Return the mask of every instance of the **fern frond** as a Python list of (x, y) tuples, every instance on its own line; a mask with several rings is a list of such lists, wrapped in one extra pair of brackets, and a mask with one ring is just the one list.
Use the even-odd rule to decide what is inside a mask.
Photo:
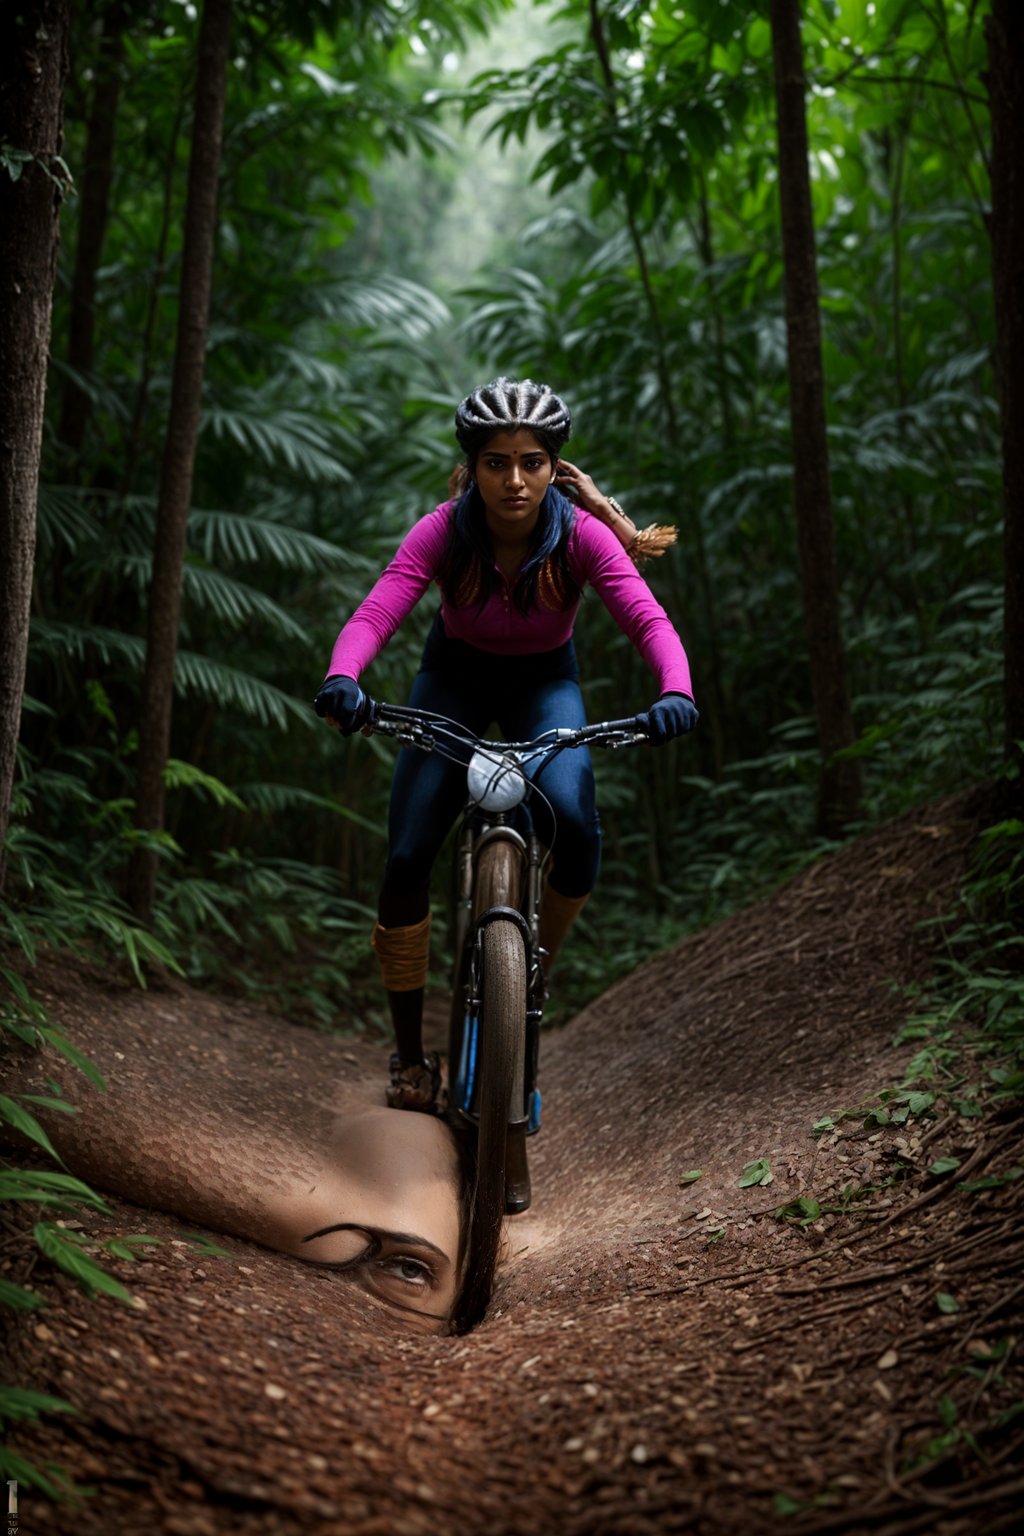
[(190, 534), (208, 561), (224, 558), (242, 563), (262, 563), (268, 561), (278, 568), (315, 573), (327, 568), (339, 567), (368, 572), (374, 568), (373, 563), (336, 544), (280, 522), (269, 512), (262, 516), (192, 509), (189, 520)]
[(283, 731), (288, 729), (290, 721), (299, 721), (311, 729), (318, 723), (311, 707), (261, 679), (205, 656), (185, 651), (178, 651), (174, 685), (186, 694), (192, 693), (225, 709), (235, 708), (264, 726), (274, 726)]
[(248, 401), (248, 409), (212, 406), (204, 413), (203, 430), (210, 429), (218, 439), (232, 438), (246, 454), (254, 453), (266, 463), (273, 465), (283, 462), (305, 480), (317, 483), (352, 484), (353, 476), (339, 459), (343, 435), (336, 423), (331, 426), (314, 416), (298, 410), (275, 407), (254, 394)]
[(237, 792), (246, 802), (251, 809), (271, 813), (277, 813), (295, 809), (309, 809), (328, 812), (354, 822), (378, 837), (383, 838), (386, 834), (381, 824), (352, 810), (338, 800), (320, 795), (296, 785), (273, 783), (255, 783), (237, 786)]
[(91, 509), (95, 504), (95, 495), (81, 487), (39, 484), (37, 496), (36, 524), (39, 553), (45, 556), (60, 544), (73, 551), (81, 544), (98, 539), (100, 535), (100, 526)]
[(141, 671), (145, 656), (145, 642), (143, 637), (94, 625), (81, 626), (69, 622), (47, 619), (33, 619), (30, 630), (30, 643), (33, 649), (44, 655), (64, 657), (70, 656), (77, 661), (83, 661), (90, 656), (98, 656), (106, 666), (116, 659), (128, 663), (133, 670)]
[[(215, 569), (187, 561), (183, 570), (183, 592), (187, 600), (201, 610), (211, 613), (222, 624), (237, 630), (254, 618), (261, 619), (273, 630), (301, 644), (307, 643), (309, 638), (305, 630), (285, 609), (266, 594)], [(147, 556), (128, 556), (121, 563), (121, 568), (135, 583), (141, 595), (148, 591), (152, 572), (152, 559)]]

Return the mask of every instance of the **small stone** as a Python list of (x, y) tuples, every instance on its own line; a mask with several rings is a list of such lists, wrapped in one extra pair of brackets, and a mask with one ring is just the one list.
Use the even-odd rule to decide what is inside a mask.
[(891, 1369), (897, 1365), (899, 1358), (895, 1349), (890, 1348), (883, 1353), (876, 1363), (877, 1370), (887, 1370)]
[(630, 1453), (631, 1459), (635, 1464), (642, 1465), (648, 1461), (648, 1449), (642, 1444), (637, 1444), (632, 1449)]
[(272, 1399), (277, 1401), (282, 1400), (286, 1397), (286, 1391), (280, 1386), (274, 1383), (266, 1383), (264, 1387), (265, 1394)]

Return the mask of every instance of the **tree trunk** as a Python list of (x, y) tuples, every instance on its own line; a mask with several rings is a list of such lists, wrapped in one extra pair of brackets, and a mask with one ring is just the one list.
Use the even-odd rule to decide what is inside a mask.
[(0, 891), (5, 873), (4, 853), (24, 685), (35, 540), (35, 518), (61, 191), (62, 103), (67, 64), (68, 0), (26, 0), (21, 4), (0, 7), (0, 207), (0, 547), (4, 557), (0, 572)]
[[(201, 398), (211, 292), (219, 175), (233, 0), (205, 0), (199, 34), (196, 90), (180, 282), (178, 324), (169, 416), (161, 469), (148, 616), (146, 659), (141, 709), (135, 824), (142, 832), (160, 832), (164, 821), (164, 772), (169, 752), (174, 676), (180, 617), (184, 557), (196, 448), (201, 416)], [(155, 888), (156, 854), (139, 846), (129, 873), (129, 899), (137, 915), (145, 921), (151, 912)]]
[(72, 372), (64, 384), (58, 438), (75, 460), (81, 452), (90, 410), (89, 397), (75, 376), (87, 376), (93, 368), (96, 281), (105, 239), (114, 166), (115, 130), (123, 61), (125, 16), (121, 4), (115, 4), (104, 13), (87, 124), (84, 157), (79, 180), (78, 229), (70, 301), (67, 362)]
[(1017, 0), (994, 0), (986, 26), (989, 57), (988, 85), (992, 130), (991, 186), (992, 206), (990, 223), (1003, 452), (1005, 592), (1004, 627), (1005, 676), (1004, 697), (1007, 756), (1018, 772), (1011, 797), (1016, 814), (1024, 814), (1024, 14)]
[(808, 641), (814, 706), (823, 761), (819, 788), (818, 829), (824, 836), (837, 836), (857, 814), (860, 802), (860, 776), (856, 761), (835, 761), (835, 754), (853, 743), (854, 736), (841, 631), (830, 482), (815, 245), (809, 171), (799, 0), (771, 0), (771, 25), (775, 73), (781, 209), (795, 508), (805, 625)]

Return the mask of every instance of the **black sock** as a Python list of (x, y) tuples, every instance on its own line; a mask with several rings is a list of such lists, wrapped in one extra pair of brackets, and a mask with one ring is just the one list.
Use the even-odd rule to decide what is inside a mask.
[(403, 1066), (420, 1065), (423, 1060), (422, 1035), (422, 1022), (424, 987), (412, 991), (400, 992), (388, 991), (387, 996), (394, 1029), (396, 1050)]

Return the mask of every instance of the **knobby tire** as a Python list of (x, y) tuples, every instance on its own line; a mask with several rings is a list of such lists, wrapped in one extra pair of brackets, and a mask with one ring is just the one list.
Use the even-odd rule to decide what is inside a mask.
[(509, 921), (495, 921), (483, 931), (482, 989), (480, 1047), (479, 1151), (478, 1203), (482, 1220), (494, 1224), (499, 1232), (505, 1208), (506, 1142), (510, 1117), (522, 1119), (527, 969), (524, 941), (520, 929)]

